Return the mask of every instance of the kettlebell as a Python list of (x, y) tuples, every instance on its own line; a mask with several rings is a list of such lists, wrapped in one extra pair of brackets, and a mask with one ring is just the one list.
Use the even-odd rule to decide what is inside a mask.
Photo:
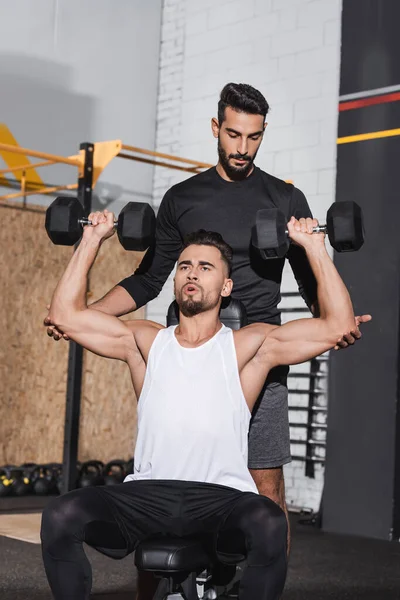
[(46, 468), (51, 473), (52, 479), (52, 486), (50, 492), (51, 493), (61, 494), (62, 480), (62, 463), (47, 463)]
[(27, 475), (23, 466), (16, 468), (11, 470), (10, 476), (11, 482), (11, 490), (14, 495), (18, 496), (22, 496), (26, 495), (32, 491), (30, 479)]
[(50, 469), (45, 465), (38, 465), (32, 470), (30, 479), (32, 484), (34, 493), (41, 496), (48, 495), (51, 491), (54, 485), (54, 478), (52, 473)]
[(106, 464), (103, 472), (105, 485), (113, 485), (122, 483), (124, 479), (126, 474), (124, 461), (117, 459), (115, 459)]
[(0, 468), (0, 497), (4, 497), (9, 495), (13, 491), (11, 486), (12, 482), (11, 475), (11, 470), (15, 468), (15, 465), (6, 465)]
[(78, 483), (79, 487), (85, 487), (103, 485), (104, 483), (102, 473), (105, 465), (101, 461), (93, 460), (82, 463), (80, 475)]

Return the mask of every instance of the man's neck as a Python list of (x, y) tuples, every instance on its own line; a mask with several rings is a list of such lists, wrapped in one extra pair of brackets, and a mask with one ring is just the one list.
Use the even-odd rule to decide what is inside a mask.
[[(220, 177), (229, 182), (233, 182), (242, 181), (237, 179), (232, 179), (228, 176), (221, 163), (219, 161), (216, 166), (216, 170)], [(252, 168), (250, 171), (243, 179), (244, 180), (250, 176), (253, 173), (254, 169), (254, 165), (253, 163)]]
[(179, 324), (175, 331), (176, 336), (180, 341), (184, 341), (189, 345), (194, 347), (203, 343), (214, 336), (221, 329), (221, 322), (219, 318), (219, 312), (213, 310), (198, 314), (192, 317), (186, 317), (180, 313), (179, 319)]

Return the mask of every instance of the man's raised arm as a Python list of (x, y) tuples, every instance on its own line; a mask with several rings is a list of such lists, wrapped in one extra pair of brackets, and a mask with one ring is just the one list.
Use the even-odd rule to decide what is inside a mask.
[(49, 311), (49, 321), (55, 326), (66, 334), (69, 338), (95, 353), (106, 357), (127, 360), (131, 352), (138, 351), (132, 330), (127, 324), (115, 317), (88, 309), (86, 301), (88, 274), (94, 262), (102, 242), (113, 234), (114, 215), (105, 210), (102, 219), (98, 218), (99, 225), (85, 227), (82, 238), (54, 292)]
[(271, 331), (267, 336), (261, 350), (272, 364), (294, 364), (306, 361), (334, 347), (342, 337), (344, 332), (348, 332), (354, 329), (355, 319), (351, 300), (348, 292), (325, 247), (325, 235), (312, 233), (312, 229), (319, 223), (314, 219), (301, 219), (297, 221), (293, 216), (288, 225), (289, 234), (293, 242), (303, 247), (317, 282), (317, 292), (320, 318), (295, 320)]

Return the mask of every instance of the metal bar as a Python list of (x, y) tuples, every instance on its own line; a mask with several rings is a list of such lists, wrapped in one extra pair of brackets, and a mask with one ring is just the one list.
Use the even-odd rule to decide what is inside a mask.
[(281, 297), (298, 297), (300, 300), (301, 296), (299, 292), (298, 292), (281, 292)]
[(304, 444), (304, 445), (308, 444), (316, 446), (326, 447), (326, 442), (313, 440), (291, 439), (290, 438), (290, 443), (297, 444)]
[(22, 154), (34, 157), (41, 158), (59, 163), (67, 164), (72, 166), (81, 167), (81, 161), (77, 159), (70, 158), (43, 152), (36, 151), (12, 145), (0, 143), (0, 150), (16, 153), (14, 154)]
[(124, 144), (122, 144), (122, 149), (137, 153), (149, 155), (154, 157), (163, 158), (179, 162), (183, 162), (189, 164), (195, 165), (200, 168), (210, 168), (214, 165), (193, 160), (158, 152), (144, 149)]
[(158, 166), (166, 167), (182, 171), (193, 173), (199, 173), (199, 167), (183, 167), (164, 162), (151, 159), (147, 159), (140, 157), (132, 156), (122, 153), (118, 153), (117, 157), (123, 158), (135, 161)]
[(21, 192), (23, 195), (23, 205), (26, 206), (26, 173), (25, 169), (22, 173), (21, 180)]
[[(63, 493), (75, 489), (77, 478), (77, 467), (81, 398), (82, 377), (83, 363), (83, 348), (76, 343), (71, 341), (69, 347), (68, 372), (64, 437), (63, 466)], [(92, 196), (93, 164), (94, 144), (90, 143), (82, 143), (79, 148), (84, 151), (84, 165), (82, 175), (78, 180), (78, 199), (82, 203), (85, 215), (91, 213)]]
[(67, 185), (48, 187), (41, 188), (29, 191), (22, 192), (22, 191), (15, 193), (7, 194), (1, 197), (0, 196), (0, 200), (8, 200), (20, 197), (35, 195), (42, 195), (49, 194), (63, 190), (74, 190), (78, 188), (78, 184), (67, 184)]
[(315, 465), (316, 464), (325, 464), (325, 459), (308, 456), (303, 456), (305, 457), (299, 456), (293, 456), (292, 454), (292, 460), (296, 460), (306, 462), (311, 462)]
[[(291, 394), (297, 394), (302, 395), (300, 394), (305, 394), (313, 396), (318, 396), (326, 393), (326, 391), (322, 389), (318, 389), (311, 391), (308, 389), (303, 389), (305, 390), (299, 389), (288, 389), (288, 393)], [(314, 377), (310, 377), (310, 380), (316, 378)]]
[[(289, 423), (289, 427), (307, 428), (309, 424), (305, 423)], [(312, 423), (311, 426), (311, 428), (320, 429), (327, 429), (327, 424), (322, 424)]]
[(309, 373), (298, 373), (289, 371), (288, 377), (297, 378), (313, 378), (317, 379), (322, 378), (322, 379), (327, 378), (327, 374), (325, 373), (319, 373), (315, 374)]
[(31, 169), (35, 169), (41, 167), (52, 165), (56, 164), (56, 161), (51, 160), (53, 161), (47, 161), (36, 163), (31, 163), (11, 168), (5, 169), (0, 170), (0, 175), (8, 174), (10, 173), (14, 173), (22, 170), (26, 171)]
[(304, 411), (323, 412), (327, 412), (327, 407), (320, 407), (314, 406), (310, 407), (306, 405), (302, 406), (290, 406), (289, 404), (289, 410), (299, 410)]

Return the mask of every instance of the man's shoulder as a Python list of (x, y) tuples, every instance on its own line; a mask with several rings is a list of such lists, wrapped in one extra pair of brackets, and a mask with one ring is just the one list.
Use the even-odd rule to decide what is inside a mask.
[(153, 321), (145, 319), (134, 319), (125, 321), (124, 320), (125, 324), (133, 335), (140, 334), (144, 333), (144, 334), (152, 336), (154, 334), (154, 338), (160, 330), (166, 329), (165, 326)]
[(260, 175), (268, 187), (271, 187), (282, 193), (291, 195), (295, 189), (293, 184), (289, 182), (272, 175), (261, 169), (259, 169)]
[(186, 195), (192, 191), (200, 187), (208, 185), (212, 182), (215, 169), (215, 167), (211, 167), (205, 171), (196, 174), (183, 181), (173, 185), (168, 189), (168, 194), (172, 196)]

